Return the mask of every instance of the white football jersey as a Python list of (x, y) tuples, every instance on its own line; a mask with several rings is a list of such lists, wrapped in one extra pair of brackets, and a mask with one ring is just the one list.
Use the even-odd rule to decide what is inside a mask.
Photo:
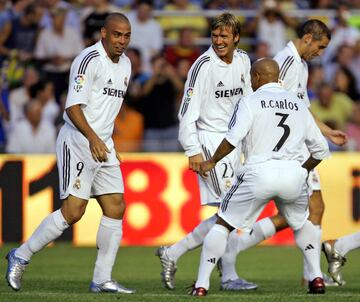
[(226, 140), (234, 146), (238, 145), (240, 141), (243, 141), (243, 148), (245, 159), (245, 164), (252, 164), (266, 161), (270, 159), (299, 160), (301, 163), (305, 160), (302, 148), (305, 143), (313, 157), (320, 160), (324, 159), (330, 155), (327, 143), (316, 124), (311, 114), (303, 102), (297, 98), (295, 94), (284, 89), (277, 83), (268, 83), (259, 88), (256, 92), (244, 98), (240, 103), (236, 112), (235, 117), (229, 125), (230, 128), (226, 136)]
[(202, 130), (219, 133), (226, 133), (230, 119), (234, 111), (235, 106), (241, 97), (252, 92), (250, 80), (250, 61), (248, 55), (243, 51), (239, 49), (235, 50), (233, 60), (231, 64), (227, 64), (218, 57), (211, 46), (209, 49), (196, 60), (189, 71), (186, 83), (185, 82), (184, 93), (178, 116), (180, 121), (179, 128), (179, 140), (183, 147), (187, 156), (191, 156), (201, 153), (201, 146), (198, 139), (197, 131)]
[(285, 89), (297, 94), (298, 98), (303, 100), (307, 107), (310, 107), (310, 103), (307, 92), (308, 72), (308, 66), (305, 60), (301, 58), (293, 42), (291, 40), (285, 48), (278, 53), (274, 58), (277, 62), (279, 66), (280, 70), (279, 80)]
[[(87, 121), (94, 131), (104, 142), (108, 147), (113, 148), (113, 143), (111, 138), (113, 131), (114, 123), (115, 119), (119, 112), (128, 86), (131, 72), (131, 65), (130, 61), (126, 55), (122, 53), (118, 63), (113, 63), (107, 54), (101, 41), (83, 50), (80, 54), (73, 62), (71, 68), (68, 93), (65, 108), (67, 108), (80, 103), (84, 114)], [(65, 122), (76, 128), (73, 124), (65, 111), (64, 116)]]

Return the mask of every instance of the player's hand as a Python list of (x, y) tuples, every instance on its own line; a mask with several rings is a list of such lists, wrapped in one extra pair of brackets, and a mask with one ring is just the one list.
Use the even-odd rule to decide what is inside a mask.
[(347, 135), (343, 132), (339, 130), (330, 130), (327, 136), (328, 139), (333, 143), (339, 146), (343, 146), (347, 141)]
[(208, 160), (201, 163), (200, 164), (200, 169), (199, 173), (201, 177), (205, 178), (208, 177), (208, 171), (212, 170), (215, 166), (215, 163), (213, 161), (209, 160)]
[(189, 158), (189, 169), (197, 173), (200, 171), (200, 163), (204, 161), (203, 155), (201, 153), (190, 157)]
[(107, 161), (107, 153), (111, 153), (104, 142), (97, 136), (92, 137), (94, 138), (89, 139), (89, 145), (90, 149), (93, 159), (97, 162), (103, 162)]

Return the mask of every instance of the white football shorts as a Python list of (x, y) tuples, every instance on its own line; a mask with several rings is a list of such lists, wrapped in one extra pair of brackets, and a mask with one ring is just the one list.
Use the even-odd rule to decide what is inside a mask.
[(308, 209), (308, 197), (306, 179), (308, 174), (298, 161), (272, 160), (263, 163), (251, 165), (246, 165), (240, 169), (240, 174), (237, 175), (237, 181), (225, 196), (218, 210), (218, 215), (234, 228), (249, 232), (266, 205), (270, 200), (274, 199), (279, 212), (283, 215), (292, 229), (297, 230), (301, 228), (307, 219), (309, 214)]
[[(217, 163), (216, 167), (209, 172), (209, 176), (205, 179), (198, 175), (198, 180), (200, 192), (201, 205), (219, 206), (223, 195), (230, 189), (241, 166), (241, 147), (239, 146)], [(198, 137), (202, 147), (202, 154), (205, 160), (210, 158), (215, 152), (217, 148), (225, 137), (225, 134), (221, 134), (207, 131), (198, 131)]]
[(120, 168), (120, 164), (116, 156), (115, 149), (111, 147), (111, 153), (109, 153), (107, 162), (96, 162), (92, 157), (89, 147), (89, 142), (82, 134), (71, 126), (65, 124), (61, 129), (58, 136), (56, 149), (57, 157), (57, 164), (59, 173), (60, 199), (66, 199), (70, 194), (76, 197), (87, 200), (91, 197), (107, 194), (124, 192), (124, 186), (122, 174)]
[(314, 169), (310, 171), (308, 179), (309, 192), (310, 194), (311, 195), (313, 191), (320, 191), (321, 189), (320, 177), (317, 169)]

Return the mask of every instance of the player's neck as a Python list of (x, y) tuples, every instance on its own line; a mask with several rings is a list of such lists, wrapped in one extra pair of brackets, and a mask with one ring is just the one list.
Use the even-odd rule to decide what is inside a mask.
[(300, 57), (303, 58), (303, 46), (301, 42), (301, 39), (295, 39), (292, 41)]

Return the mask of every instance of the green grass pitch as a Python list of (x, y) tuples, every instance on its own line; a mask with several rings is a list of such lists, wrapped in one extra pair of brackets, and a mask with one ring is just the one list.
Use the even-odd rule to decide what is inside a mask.
[[(91, 280), (96, 253), (95, 248), (75, 248), (68, 244), (58, 243), (34, 256), (24, 276), (22, 290), (14, 293), (7, 284), (4, 278), (0, 279), (0, 302), (30, 301), (38, 302), (47, 301), (71, 302), (112, 301), (167, 301), (192, 301), (199, 298), (186, 296), (186, 287), (196, 279), (199, 259), (199, 250), (190, 252), (180, 259), (176, 279), (176, 290), (170, 291), (163, 288), (160, 279), (160, 264), (158, 258), (154, 256), (155, 248), (135, 247), (125, 247), (120, 249), (113, 273), (113, 277), (126, 286), (136, 288), (139, 292), (134, 295), (92, 294), (88, 292), (88, 287)], [(349, 254), (348, 261), (343, 271), (347, 284), (343, 287), (329, 288), (325, 295), (313, 296), (306, 294), (306, 290), (300, 286), (300, 280), (302, 268), (302, 258), (299, 250), (295, 247), (258, 247), (242, 253), (238, 260), (237, 267), (242, 276), (247, 279), (258, 283), (259, 287), (256, 291), (238, 293), (234, 292), (224, 292), (219, 290), (219, 278), (215, 270), (212, 276), (211, 288), (207, 297), (201, 299), (208, 301), (299, 301), (360, 301), (360, 272), (359, 267), (360, 251), (354, 251)], [(0, 249), (0, 268), (4, 277), (6, 268), (5, 254), (14, 246), (4, 244)], [(322, 256), (322, 267), (326, 269), (324, 256)]]

